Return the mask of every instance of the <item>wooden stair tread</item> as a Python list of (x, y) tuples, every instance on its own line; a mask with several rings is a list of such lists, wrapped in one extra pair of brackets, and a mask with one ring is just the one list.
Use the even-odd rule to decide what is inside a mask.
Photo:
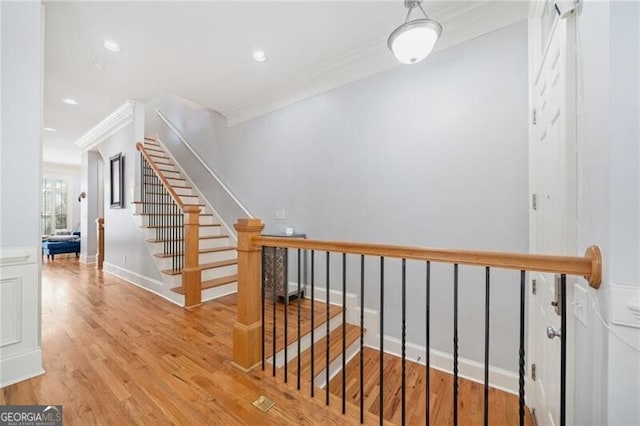
[[(305, 336), (311, 332), (311, 315), (312, 305), (315, 313), (314, 325), (316, 329), (321, 326), (326, 327), (326, 311), (327, 307), (326, 303), (315, 301), (313, 305), (309, 299), (300, 298), (301, 316), (300, 336)], [(268, 359), (273, 353), (273, 338), (272, 334), (273, 326), (273, 314), (274, 306), (273, 302), (269, 300), (265, 300), (265, 329), (267, 332), (265, 336), (265, 355)], [(290, 303), (287, 306), (288, 328), (287, 339), (288, 345), (296, 341), (298, 332), (297, 327), (297, 299), (292, 298)], [(285, 312), (285, 304), (278, 301), (275, 305), (276, 313), (276, 323), (277, 327), (276, 336), (276, 352), (281, 351), (284, 347), (284, 338), (283, 319)], [(341, 314), (342, 310), (341, 306), (335, 305), (329, 305), (329, 319), (331, 320)]]
[[(236, 247), (230, 246), (226, 246), (222, 247), (218, 247), (205, 249), (201, 249), (199, 250), (199, 254), (210, 253), (228, 251), (232, 250), (236, 250)], [(168, 258), (173, 256), (172, 252), (167, 254), (163, 253), (155, 253), (154, 255), (155, 257), (164, 258)], [(182, 255), (182, 253), (177, 253), (177, 255)]]
[[(168, 225), (156, 226), (144, 225), (139, 227), (140, 228), (148, 229), (165, 228), (181, 228), (184, 226), (182, 225)], [(220, 224), (200, 224), (197, 226), (202, 227), (219, 227), (222, 225)]]
[[(202, 240), (209, 239), (213, 239), (228, 238), (228, 235), (219, 235), (215, 236), (199, 236), (199, 239)], [(166, 241), (182, 241), (182, 239), (169, 240), (159, 239), (148, 239), (145, 241), (152, 243), (162, 243)]]
[[(201, 284), (201, 290), (205, 291), (204, 290), (232, 283), (237, 281), (237, 275), (231, 275), (222, 277), (210, 280), (202, 281)], [(184, 294), (184, 290), (180, 287), (175, 287), (170, 290), (180, 294)]]
[(220, 267), (228, 266), (237, 264), (237, 259), (229, 259), (231, 260), (226, 260), (222, 261), (207, 263), (199, 265), (202, 271), (203, 270), (210, 269), (214, 269)]
[[(166, 205), (171, 203), (153, 202), (148, 202), (136, 201), (132, 201), (131, 204), (143, 204), (162, 205)], [(205, 207), (205, 204), (201, 203), (183, 203), (185, 207), (186, 206), (194, 206)]]
[[(220, 267), (229, 266), (237, 264), (236, 258), (231, 260), (227, 260), (209, 263), (204, 264), (200, 264), (199, 267), (201, 271), (209, 269), (214, 269)], [(177, 275), (183, 272), (171, 269), (161, 270), (162, 273), (169, 275)]]
[[(314, 373), (316, 377), (325, 370), (326, 364), (326, 346), (327, 338), (326, 336), (314, 343)], [(329, 364), (341, 355), (342, 351), (342, 326), (340, 326), (331, 332), (329, 339)], [(301, 366), (301, 377), (305, 377), (310, 378), (311, 364), (311, 347), (302, 352), (300, 360)], [(350, 324), (346, 324), (346, 346), (348, 347), (360, 338), (360, 327)], [(297, 375), (297, 358), (288, 362), (288, 366), (289, 372)]]
[[(142, 216), (153, 215), (153, 213), (135, 213), (132, 215), (137, 216)], [(163, 213), (162, 216), (182, 216), (185, 214), (175, 214)], [(211, 213), (202, 213), (198, 216), (213, 216), (213, 214)]]
[[(180, 197), (185, 197), (196, 198), (200, 197), (198, 195), (188, 194), (176, 194)], [(155, 192), (147, 191), (144, 193), (148, 194), (152, 194), (163, 195), (167, 193), (159, 192)]]
[[(273, 378), (271, 370), (265, 368), (265, 372), (261, 372), (262, 376), (262, 381), (269, 387), (283, 387), (298, 398), (318, 404), (334, 413), (339, 414), (344, 419), (346, 424), (359, 424), (359, 406), (352, 403), (347, 399), (345, 405), (346, 408), (344, 416), (341, 411), (342, 405), (342, 398), (331, 393), (329, 395), (329, 406), (325, 406), (326, 390), (318, 387), (314, 387), (315, 397), (310, 397), (310, 382), (306, 379), (301, 379), (301, 389), (297, 391), (297, 376), (290, 373), (288, 375), (288, 383), (284, 383), (282, 371)], [(363, 414), (364, 420), (364, 424), (379, 424), (379, 417), (369, 412), (365, 409)], [(386, 426), (394, 425), (394, 423), (384, 420), (383, 424)]]

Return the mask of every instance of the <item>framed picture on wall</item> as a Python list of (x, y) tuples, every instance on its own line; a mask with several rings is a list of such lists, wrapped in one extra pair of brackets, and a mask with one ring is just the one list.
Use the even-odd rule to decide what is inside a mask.
[(120, 152), (110, 158), (110, 204), (111, 208), (124, 208), (124, 157)]

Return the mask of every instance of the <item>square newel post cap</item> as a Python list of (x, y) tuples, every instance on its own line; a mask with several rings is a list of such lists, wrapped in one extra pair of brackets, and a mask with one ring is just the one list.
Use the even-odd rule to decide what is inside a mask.
[(264, 228), (264, 224), (261, 219), (255, 218), (240, 218), (234, 226), (235, 229), (239, 232), (250, 232), (254, 233), (257, 232), (261, 232)]

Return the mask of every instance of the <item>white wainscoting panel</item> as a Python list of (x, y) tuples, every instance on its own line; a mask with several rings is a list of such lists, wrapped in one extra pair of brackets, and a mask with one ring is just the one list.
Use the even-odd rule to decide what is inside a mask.
[(4, 387), (33, 377), (44, 373), (41, 360), (40, 335), (41, 320), (40, 315), (40, 268), (39, 261), (41, 248), (37, 246), (32, 247), (0, 248), (0, 387)]
[(22, 305), (21, 301), (22, 289), (22, 278), (19, 276), (8, 277), (4, 276), (0, 279), (0, 348), (18, 343), (22, 340)]

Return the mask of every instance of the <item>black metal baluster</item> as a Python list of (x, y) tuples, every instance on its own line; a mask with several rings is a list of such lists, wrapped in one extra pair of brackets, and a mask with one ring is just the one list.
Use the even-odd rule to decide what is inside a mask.
[(326, 348), (325, 371), (325, 403), (328, 407), (329, 403), (329, 372), (330, 350), (330, 313), (329, 315), (330, 305), (330, 252), (327, 251), (326, 254)]
[(380, 328), (379, 343), (380, 349), (379, 356), (379, 422), (381, 426), (384, 422), (383, 414), (384, 398), (384, 386), (383, 371), (384, 363), (383, 359), (384, 351), (384, 257), (380, 256), (380, 322), (379, 326)]
[(345, 393), (346, 389), (346, 253), (342, 253), (342, 311), (343, 309), (342, 322), (342, 414), (346, 414), (346, 397)]
[(364, 372), (364, 324), (364, 296), (365, 298), (364, 289), (364, 255), (361, 255), (360, 272), (360, 378), (360, 423), (364, 424), (364, 396), (363, 392)]
[(490, 334), (490, 267), (485, 267), (485, 339), (484, 372), (484, 426), (489, 426), (489, 358)]
[(402, 371), (401, 384), (401, 424), (404, 426), (406, 423), (406, 259), (402, 258), (402, 289), (401, 287), (402, 307), (401, 352)]
[(425, 400), (426, 416), (425, 421), (426, 425), (430, 425), (430, 292), (430, 261), (426, 261), (426, 327), (425, 346), (426, 344), (425, 353), (425, 382), (426, 390)]
[(567, 359), (566, 361), (567, 343), (567, 319), (566, 315), (567, 309), (567, 296), (566, 275), (561, 273), (561, 287), (560, 291), (561, 297), (561, 327), (560, 331), (561, 347), (561, 360), (560, 373), (561, 377), (560, 392), (560, 426), (565, 426), (566, 422), (566, 367)]
[(276, 293), (277, 281), (277, 267), (276, 269), (277, 261), (276, 257), (277, 255), (277, 248), (273, 246), (273, 259), (272, 278), (273, 276), (272, 285), (272, 291), (273, 313), (273, 327), (272, 338), (273, 336), (272, 345), (272, 376), (276, 377), (276, 311), (277, 307), (276, 303), (277, 299)]
[(315, 360), (314, 351), (314, 346), (315, 316), (315, 301), (314, 297), (315, 288), (314, 290), (315, 278), (315, 250), (311, 250), (311, 335), (310, 368), (310, 382), (311, 389), (310, 391), (311, 397), (314, 397), (315, 392), (314, 377), (314, 358)]
[(454, 426), (457, 426), (458, 422), (458, 264), (454, 264), (454, 325), (453, 348), (453, 369), (454, 373), (453, 394), (453, 422)]
[(297, 313), (297, 390), (300, 390), (301, 384), (301, 371), (300, 373), (301, 365), (301, 303), (300, 305), (301, 299), (301, 249), (297, 249)]
[(519, 422), (520, 426), (524, 426), (524, 415), (525, 393), (525, 387), (524, 389), (525, 382), (524, 378), (525, 370), (525, 350), (524, 346), (525, 332), (525, 271), (521, 269), (520, 280), (520, 330), (519, 353)]
[(288, 359), (288, 307), (289, 303), (288, 282), (288, 248), (285, 247), (284, 250), (283, 269), (284, 267), (284, 382), (287, 383), (288, 381), (288, 365), (287, 367)]
[(262, 304), (261, 311), (262, 320), (261, 335), (262, 365), (262, 370), (265, 371), (265, 294), (266, 276), (265, 272), (266, 256), (266, 249), (263, 245), (261, 251), (262, 252), (261, 271), (261, 281), (262, 285), (261, 290), (261, 300)]

